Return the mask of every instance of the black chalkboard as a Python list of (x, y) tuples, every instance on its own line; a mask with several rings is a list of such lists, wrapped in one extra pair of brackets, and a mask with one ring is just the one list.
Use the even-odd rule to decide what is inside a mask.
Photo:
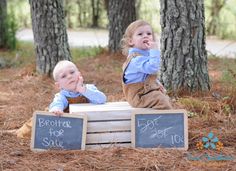
[(79, 114), (63, 114), (63, 116), (55, 116), (54, 114), (47, 112), (40, 111), (36, 111), (33, 116), (33, 124), (31, 140), (31, 149), (34, 151), (38, 151), (52, 149), (67, 150), (71, 150), (84, 149), (85, 147), (85, 142), (87, 123), (87, 119), (85, 115)]
[(133, 147), (150, 148), (174, 148), (187, 150), (188, 146), (188, 132), (187, 115), (185, 110), (153, 110), (145, 111), (140, 110), (133, 113), (132, 118), (131, 126), (132, 142)]

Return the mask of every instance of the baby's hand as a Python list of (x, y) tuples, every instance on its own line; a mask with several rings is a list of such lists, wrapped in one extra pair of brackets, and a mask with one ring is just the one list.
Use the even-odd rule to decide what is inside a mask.
[(62, 116), (63, 115), (63, 111), (62, 111), (58, 109), (50, 112), (54, 113), (56, 116)]
[(160, 81), (158, 80), (156, 80), (157, 84), (159, 84), (160, 90), (164, 95), (165, 93), (166, 95), (167, 91)]
[(83, 77), (80, 75), (79, 75), (77, 84), (76, 89), (76, 91), (82, 93), (86, 91), (86, 88), (83, 83)]
[(145, 42), (146, 47), (149, 49), (158, 49), (158, 43), (156, 42), (150, 41), (146, 41), (148, 42)]
[(160, 87), (160, 91), (164, 94), (168, 93), (167, 92), (167, 91), (161, 83)]

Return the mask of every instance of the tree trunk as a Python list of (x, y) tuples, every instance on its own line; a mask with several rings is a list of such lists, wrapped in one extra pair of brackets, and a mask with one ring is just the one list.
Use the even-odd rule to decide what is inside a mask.
[(207, 62), (207, 55), (205, 47), (205, 27), (204, 4), (204, 0), (193, 1), (191, 0), (180, 0), (176, 1), (168, 0), (161, 0), (161, 26), (162, 30), (161, 37), (161, 51), (162, 57), (161, 80), (166, 88), (173, 90), (175, 92), (182, 89), (191, 91), (200, 90), (210, 90)]
[(135, 0), (109, 0), (108, 3), (108, 10), (109, 30), (109, 45), (108, 43), (109, 51), (112, 52), (117, 52), (119, 49), (120, 51), (120, 41), (128, 25), (135, 20), (136, 20), (135, 3)]
[(5, 0), (1, 0), (0, 3), (0, 48), (5, 47), (6, 45), (7, 38), (6, 37), (6, 31), (7, 25), (6, 21), (7, 17), (7, 1)]
[(94, 1), (96, 0), (91, 0), (92, 8), (92, 27), (98, 27), (99, 14), (100, 10), (99, 5), (99, 0)]
[(63, 60), (71, 60), (71, 56), (70, 54), (68, 42), (66, 29), (65, 22), (65, 17), (63, 9), (63, 0), (46, 0), (40, 1), (34, 0), (30, 0), (31, 12), (32, 24), (33, 28), (34, 40), (36, 52), (36, 71), (42, 74), (46, 74), (50, 75), (52, 72), (54, 67), (58, 61)]

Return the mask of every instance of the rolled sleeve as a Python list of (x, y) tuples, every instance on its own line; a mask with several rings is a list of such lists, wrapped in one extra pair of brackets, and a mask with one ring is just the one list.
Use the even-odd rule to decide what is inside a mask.
[(66, 98), (58, 93), (59, 94), (56, 94), (53, 100), (53, 102), (49, 105), (49, 109), (50, 113), (52, 111), (59, 110), (63, 111), (64, 110), (67, 105), (68, 107), (68, 102)]
[(84, 96), (91, 102), (89, 103), (97, 104), (101, 104), (105, 103), (107, 99), (105, 94), (97, 89), (95, 85), (91, 84), (87, 84), (85, 85), (86, 87), (86, 91), (83, 93), (81, 94)]

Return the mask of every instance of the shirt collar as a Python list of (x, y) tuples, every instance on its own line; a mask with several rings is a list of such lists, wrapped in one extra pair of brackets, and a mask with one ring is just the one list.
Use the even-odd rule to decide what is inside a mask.
[(129, 51), (128, 55), (129, 53), (129, 55), (135, 53), (139, 53), (141, 55), (145, 56), (149, 56), (149, 50), (143, 50), (136, 48), (130, 48)]
[(64, 95), (65, 96), (73, 97), (76, 96), (80, 95), (80, 93), (66, 90), (65, 89), (61, 89), (60, 93)]

